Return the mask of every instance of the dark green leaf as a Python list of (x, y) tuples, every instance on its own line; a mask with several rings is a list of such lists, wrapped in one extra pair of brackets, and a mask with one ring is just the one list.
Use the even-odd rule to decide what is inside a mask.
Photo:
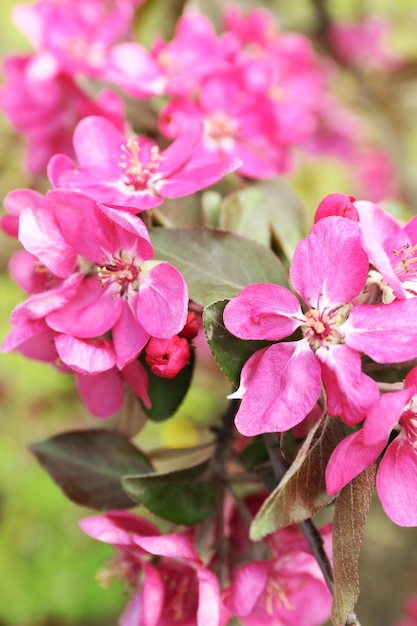
[(122, 509), (135, 506), (121, 487), (121, 478), (127, 474), (138, 473), (144, 474), (154, 471), (146, 457), (126, 439), (116, 432), (95, 429), (89, 430), (68, 432), (53, 437), (45, 441), (32, 444), (29, 448), (44, 468), (67, 496), (71, 500), (77, 504), (99, 510)]
[(241, 370), (244, 364), (254, 352), (271, 345), (271, 342), (265, 341), (245, 341), (238, 338), (231, 334), (225, 327), (223, 321), (223, 312), (228, 300), (224, 300), (213, 303), (205, 308), (203, 314), (203, 322), (206, 335), (209, 346), (221, 369), (234, 384), (238, 385)]
[(331, 453), (344, 436), (343, 429), (336, 418), (325, 418), (316, 424), (310, 432), (292, 464), (277, 487), (265, 501), (253, 521), (250, 532), (251, 539), (256, 541), (283, 527), (306, 520), (314, 515), (333, 500), (333, 496), (327, 494), (325, 482), (325, 469)]
[(123, 478), (122, 483), (123, 487), (131, 498), (147, 507), (154, 514), (168, 521), (179, 524), (192, 525), (200, 521), (213, 512), (216, 502), (216, 496), (213, 483), (205, 478), (209, 465), (207, 461), (196, 466), (168, 473), (145, 476), (127, 476)]
[(287, 274), (279, 260), (272, 251), (256, 242), (235, 234), (208, 228), (192, 228), (186, 229), (172, 228), (155, 228), (150, 232), (155, 254), (155, 259), (169, 262), (177, 268), (187, 282), (191, 299), (204, 306), (222, 299), (229, 299), (237, 295), (244, 286), (257, 283), (274, 283), (287, 286), (288, 282)]
[(148, 417), (155, 421), (164, 421), (173, 415), (179, 407), (183, 400), (187, 392), (191, 382), (194, 366), (195, 358), (193, 349), (191, 350), (190, 361), (178, 374), (175, 378), (169, 379), (160, 377), (152, 373), (143, 356), (140, 360), (147, 371), (149, 379), (149, 385), (148, 392), (152, 405), (150, 409), (144, 407), (144, 410)]
[(333, 527), (333, 549), (334, 591), (331, 618), (334, 626), (344, 626), (348, 616), (353, 610), (359, 594), (359, 582), (358, 561), (363, 538), (365, 524), (375, 483), (375, 466), (370, 466), (341, 490), (337, 497)]
[(135, 34), (137, 39), (146, 46), (150, 47), (156, 37), (163, 37), (166, 39), (171, 39), (177, 22), (182, 13), (185, 4), (185, 0), (171, 0), (167, 3), (166, 0), (145, 0), (136, 12), (135, 27)]

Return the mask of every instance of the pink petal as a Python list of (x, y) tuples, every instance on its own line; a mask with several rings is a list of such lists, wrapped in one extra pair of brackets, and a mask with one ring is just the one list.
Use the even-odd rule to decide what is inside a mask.
[(149, 383), (148, 376), (144, 367), (137, 361), (132, 361), (121, 370), (121, 374), (123, 378), (131, 388), (137, 397), (141, 399), (147, 409), (151, 407), (151, 401), (148, 394), (148, 389)]
[(141, 589), (141, 591), (133, 595), (129, 601), (123, 613), (119, 619), (119, 626), (137, 626), (141, 623), (142, 615), (142, 604), (143, 594)]
[(116, 354), (116, 363), (118, 368), (121, 369), (136, 358), (146, 344), (149, 339), (149, 335), (140, 324), (128, 305), (121, 306), (121, 312), (119, 317), (112, 329), (112, 337)]
[(370, 466), (375, 462), (387, 443), (385, 442), (370, 446), (365, 445), (363, 441), (363, 431), (359, 430), (347, 436), (334, 450), (328, 462), (326, 469), (326, 486), (329, 494), (334, 494), (350, 482), (356, 477), (366, 468)]
[(74, 269), (76, 261), (76, 254), (72, 248), (66, 241), (62, 233), (57, 224), (53, 214), (48, 208), (33, 210), (29, 207), (24, 209), (20, 217), (19, 228), (19, 238), (26, 250), (39, 259), (54, 275), (64, 278), (68, 276)]
[(142, 604), (141, 621), (132, 622), (131, 626), (138, 626), (138, 624), (145, 626), (158, 626), (164, 606), (165, 594), (165, 586), (167, 582), (163, 580), (162, 573), (150, 563), (144, 562), (144, 575), (141, 593)]
[(416, 390), (414, 385), (403, 390), (385, 394), (375, 403), (371, 407), (366, 418), (363, 429), (364, 442), (368, 445), (373, 445), (382, 442), (387, 442), (391, 432), (398, 423), (402, 413), (406, 406), (413, 396)]
[(295, 288), (309, 305), (321, 310), (326, 306), (333, 308), (349, 302), (360, 293), (365, 284), (368, 274), (369, 262), (360, 242), (360, 231), (356, 222), (340, 217), (326, 217), (315, 224), (312, 228), (308, 237), (297, 244), (290, 270), (291, 280)]
[(78, 124), (74, 132), (73, 141), (75, 150), (80, 167), (90, 167), (109, 170), (109, 174), (117, 170), (121, 152), (121, 145), (126, 143), (126, 137), (110, 122), (106, 118), (97, 116), (89, 116), (81, 120)]
[(197, 615), (197, 626), (219, 626), (220, 622), (220, 589), (217, 577), (205, 567), (198, 565), (197, 567), (197, 571), (199, 587), (199, 601)]
[(180, 273), (171, 265), (167, 263), (159, 263), (148, 271), (141, 273), (137, 303), (137, 314), (139, 322), (150, 335), (160, 338), (169, 338), (180, 332), (186, 323), (188, 304), (188, 292), (186, 284)]
[(98, 418), (108, 418), (115, 414), (121, 408), (124, 398), (124, 391), (120, 373), (114, 368), (107, 371), (93, 375), (76, 374), (77, 387), (80, 396), (86, 406), (92, 415)]
[[(236, 427), (240, 433), (246, 436), (252, 436), (267, 432), (282, 432), (300, 423), (316, 404), (321, 392), (321, 378), (320, 367), (316, 357), (305, 342), (289, 342), (276, 344), (266, 349), (259, 361), (256, 353), (248, 360), (243, 369), (249, 370), (249, 387), (245, 392), (235, 420)], [(248, 377), (247, 372), (242, 371), (242, 376)]]
[(119, 297), (113, 298), (110, 290), (101, 288), (97, 277), (91, 276), (82, 282), (76, 294), (71, 301), (67, 302), (65, 306), (49, 314), (46, 321), (50, 327), (57, 331), (81, 338), (88, 338), (99, 337), (111, 329), (117, 321), (121, 313), (122, 308), (128, 305)]
[(100, 204), (97, 209), (101, 215), (99, 222), (100, 228), (97, 234), (97, 240), (103, 250), (109, 254), (119, 255), (121, 249), (125, 251), (130, 252), (140, 260), (148, 260), (153, 258), (153, 248), (150, 239), (149, 233), (142, 219), (126, 211), (110, 207), (106, 205)]
[(241, 339), (261, 339), (278, 340), (290, 335), (304, 321), (298, 300), (289, 290), (274, 284), (258, 284), (244, 287), (241, 292), (226, 305), (224, 312), (224, 322), (227, 329)]
[(143, 535), (150, 534), (158, 534), (159, 532), (155, 526), (148, 521), (126, 511), (110, 511), (103, 515), (97, 515), (88, 517), (81, 520), (79, 524), (83, 531), (90, 536), (100, 541), (114, 545), (127, 546), (134, 546), (133, 534), (139, 534)]
[(417, 297), (406, 300), (398, 301), (383, 305), (359, 305), (353, 308), (344, 327), (346, 344), (358, 351), (363, 352), (379, 363), (398, 363), (417, 357), (417, 331), (415, 321), (417, 317)]
[(199, 563), (200, 559), (194, 547), (189, 535), (173, 533), (164, 535), (146, 536), (135, 535), (133, 538), (134, 543), (146, 551), (157, 556), (180, 558)]
[(240, 568), (239, 569), (230, 588), (226, 590), (223, 601), (227, 608), (236, 616), (245, 616), (250, 614), (259, 598), (266, 586), (271, 565), (269, 562), (253, 562)]
[(385, 512), (397, 525), (409, 527), (417, 525), (417, 463), (416, 448), (411, 445), (404, 435), (400, 434), (388, 447), (381, 462), (377, 475), (377, 491)]
[(173, 198), (180, 197), (191, 194), (215, 184), (225, 176), (231, 172), (237, 170), (241, 164), (241, 159), (230, 157), (219, 157), (217, 162), (207, 164), (200, 167), (190, 168), (172, 175), (172, 177), (156, 181), (153, 185), (155, 189), (162, 197), (169, 198)]
[(96, 235), (98, 227), (96, 211), (96, 202), (91, 198), (77, 191), (63, 190), (58, 190), (49, 191), (46, 197), (49, 205), (55, 216), (56, 221), (66, 241), (71, 247), (75, 254), (80, 255), (94, 262), (100, 262), (102, 257), (102, 252), (98, 244)]
[(376, 382), (362, 372), (360, 355), (345, 344), (331, 346), (327, 348), (320, 348), (316, 353), (321, 364), (322, 374), (327, 396), (327, 411), (332, 416), (340, 416), (347, 424), (352, 425), (356, 424), (363, 420), (368, 411), (379, 398), (378, 388)]
[(112, 369), (115, 365), (115, 357), (112, 342), (104, 339), (86, 340), (78, 339), (69, 335), (61, 334), (56, 337), (55, 342), (58, 354), (64, 363), (73, 370), (82, 374), (97, 374)]

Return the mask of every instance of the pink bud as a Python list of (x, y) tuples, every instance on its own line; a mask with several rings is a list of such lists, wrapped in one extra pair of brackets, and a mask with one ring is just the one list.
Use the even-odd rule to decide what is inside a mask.
[(185, 366), (188, 362), (190, 357), (190, 350), (188, 342), (186, 339), (176, 335), (170, 339), (163, 339), (152, 337), (145, 348), (145, 359), (150, 368), (152, 373), (163, 378), (174, 378)]
[(189, 311), (187, 316), (187, 320), (185, 326), (179, 334), (179, 336), (184, 338), (188, 340), (191, 340), (197, 336), (199, 328), (198, 325), (198, 321), (196, 313), (193, 311)]
[(328, 195), (322, 200), (317, 208), (314, 221), (316, 222), (325, 217), (332, 216), (336, 216), (345, 217), (354, 221), (359, 221), (359, 216), (356, 207), (354, 206), (355, 198), (346, 194), (338, 193), (334, 193)]

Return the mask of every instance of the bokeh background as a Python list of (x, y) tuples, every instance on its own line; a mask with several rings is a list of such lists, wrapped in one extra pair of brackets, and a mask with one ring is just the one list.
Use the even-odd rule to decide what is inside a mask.
[[(67, 500), (40, 467), (27, 449), (28, 444), (65, 430), (96, 426), (77, 399), (72, 379), (54, 371), (48, 366), (28, 361), (14, 353), (0, 357), (0, 626), (114, 626), (128, 597), (124, 589), (116, 583), (104, 591), (95, 579), (95, 574), (111, 555), (111, 549), (85, 537), (78, 527), (78, 520), (92, 512), (78, 508)], [(403, 191), (401, 198), (390, 204), (391, 211), (404, 219), (417, 211), (417, 124), (417, 6), (414, 0), (335, 0), (326, 4), (336, 19), (360, 19), (369, 14), (385, 17), (392, 26), (387, 45), (406, 60), (404, 75), (394, 83), (379, 77), (370, 99), (351, 77), (342, 73), (336, 88), (341, 98), (367, 118), (375, 136), (389, 150), (402, 177)], [(398, 529), (383, 513), (375, 499), (367, 524), (360, 565), (361, 591), (357, 612), (363, 626), (392, 626), (400, 615), (406, 597), (417, 590), (417, 529)], [(191, 393), (177, 416), (161, 427), (151, 426), (142, 437), (150, 444), (191, 445), (198, 439), (200, 426), (208, 422), (227, 393), (226, 387), (213, 382), (217, 372), (198, 373), (198, 388)], [(335, 191), (352, 193), (352, 180), (341, 165), (331, 159), (319, 159), (300, 166), (290, 183), (312, 214), (322, 196)], [(0, 197), (15, 188), (32, 186), (33, 182), (22, 171), (23, 143), (0, 116)], [(312, 33), (317, 15), (317, 2), (305, 0), (278, 0), (267, 2), (239, 2), (243, 6), (263, 5), (274, 12), (283, 29)], [(0, 235), (0, 340), (7, 334), (9, 313), (23, 296), (7, 276), (7, 261), (16, 244)], [(28, 50), (27, 43), (12, 23), (10, 13), (15, 1), (3, 0), (0, 4), (0, 55)], [(147, 0), (147, 27), (140, 30), (149, 38), (159, 30), (172, 31), (170, 0)], [(213, 15), (224, 2), (199, 2), (202, 9)]]

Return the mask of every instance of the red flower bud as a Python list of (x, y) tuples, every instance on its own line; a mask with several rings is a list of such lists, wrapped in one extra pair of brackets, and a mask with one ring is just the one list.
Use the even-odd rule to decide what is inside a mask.
[(152, 337), (149, 341), (145, 349), (145, 359), (150, 368), (152, 373), (163, 378), (174, 378), (188, 363), (190, 356), (190, 350), (188, 342), (186, 339), (176, 335), (170, 339), (163, 339)]
[(191, 340), (197, 336), (199, 328), (198, 323), (198, 319), (196, 314), (194, 311), (190, 311), (187, 316), (187, 320), (185, 326), (179, 334), (179, 336), (187, 339)]

